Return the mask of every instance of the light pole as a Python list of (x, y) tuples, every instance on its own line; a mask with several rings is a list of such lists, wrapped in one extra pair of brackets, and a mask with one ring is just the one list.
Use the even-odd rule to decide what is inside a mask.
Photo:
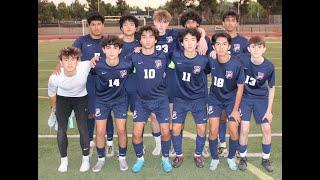
[(148, 9), (147, 7), (148, 15), (148, 19), (149, 17), (149, 0), (148, 1)]
[(238, 3), (238, 11), (239, 21), (239, 25), (240, 23), (240, 7), (242, 0), (239, 0)]
[(98, 14), (99, 12), (99, 0), (97, 1), (98, 7)]

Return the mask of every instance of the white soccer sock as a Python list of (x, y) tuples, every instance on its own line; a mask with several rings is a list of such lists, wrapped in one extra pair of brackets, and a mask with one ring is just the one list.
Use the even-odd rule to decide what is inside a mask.
[(162, 160), (168, 160), (168, 157), (166, 157), (162, 156)]
[(270, 153), (268, 154), (263, 153), (263, 157), (261, 158), (265, 159), (269, 159), (270, 155)]
[(67, 163), (68, 165), (68, 157), (67, 156), (62, 158), (61, 159), (61, 163)]
[(126, 158), (126, 156), (119, 156), (119, 160), (125, 160)]
[(219, 147), (223, 147), (226, 148), (226, 142), (223, 142), (222, 144), (221, 142)]
[(240, 151), (240, 157), (246, 157), (247, 155), (247, 149), (246, 151), (242, 153)]
[(107, 141), (107, 146), (113, 146), (113, 141)]
[(161, 136), (157, 136), (159, 137), (154, 137), (156, 144), (157, 147), (161, 147)]
[(137, 158), (137, 160), (141, 160), (144, 161), (144, 156), (139, 157), (141, 158)]
[(98, 161), (105, 161), (105, 157), (101, 157), (103, 158), (98, 158)]
[(84, 161), (89, 161), (89, 156), (83, 156), (82, 159)]

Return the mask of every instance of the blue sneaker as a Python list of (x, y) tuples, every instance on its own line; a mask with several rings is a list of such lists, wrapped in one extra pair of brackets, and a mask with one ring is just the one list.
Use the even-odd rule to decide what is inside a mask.
[(144, 161), (142, 160), (137, 160), (133, 166), (132, 168), (132, 172), (136, 173), (140, 171), (141, 171), (141, 170), (144, 165)]
[(162, 159), (162, 167), (164, 171), (164, 172), (168, 173), (172, 171), (172, 166), (168, 158), (166, 159)]

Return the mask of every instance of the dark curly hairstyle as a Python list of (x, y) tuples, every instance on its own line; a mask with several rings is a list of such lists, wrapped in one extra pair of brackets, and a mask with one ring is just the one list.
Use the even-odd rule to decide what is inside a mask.
[(88, 24), (92, 23), (90, 22), (93, 21), (102, 21), (100, 22), (104, 23), (104, 17), (100, 14), (96, 12), (92, 12), (94, 13), (89, 14), (87, 20)]
[(134, 16), (132, 15), (124, 15), (120, 18), (119, 22), (120, 30), (123, 26), (123, 25), (125, 22), (126, 21), (134, 22), (135, 26), (138, 27), (139, 23), (138, 19)]
[(185, 27), (185, 25), (188, 20), (192, 20), (196, 21), (199, 25), (201, 24), (202, 20), (201, 16), (193, 10), (188, 10), (190, 11), (187, 11), (183, 13), (182, 14), (180, 18), (180, 21), (183, 27)]
[(72, 57), (76, 57), (78, 61), (79, 59), (80, 58), (82, 54), (80, 49), (75, 47), (64, 47), (66, 48), (62, 48), (59, 53), (59, 55), (58, 56), (61, 62), (62, 58), (63, 57), (67, 57), (71, 56)]
[(137, 33), (137, 38), (140, 42), (141, 38), (141, 36), (144, 31), (151, 31), (155, 37), (155, 38), (157, 41), (159, 36), (159, 32), (155, 27), (148, 25), (146, 26), (141, 27)]
[(108, 35), (108, 36), (103, 38), (102, 43), (102, 47), (104, 47), (110, 45), (114, 45), (115, 47), (117, 46), (121, 49), (123, 45), (123, 41), (117, 36), (113, 35)]

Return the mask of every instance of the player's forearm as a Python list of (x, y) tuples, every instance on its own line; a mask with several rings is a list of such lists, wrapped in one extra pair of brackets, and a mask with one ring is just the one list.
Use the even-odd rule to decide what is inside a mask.
[(271, 114), (274, 97), (275, 91), (275, 86), (271, 87), (273, 88), (268, 87), (269, 92), (268, 99), (268, 105), (267, 112), (270, 112)]
[(50, 104), (51, 108), (55, 108), (56, 106), (56, 96), (52, 96), (51, 98), (50, 96)]
[(233, 111), (238, 111), (238, 110), (240, 106), (240, 104), (242, 97), (244, 89), (244, 84), (238, 84), (238, 88), (237, 90), (236, 97), (233, 109)]
[(201, 34), (201, 38), (204, 38), (206, 35), (206, 33), (204, 29), (199, 27), (197, 29)]

